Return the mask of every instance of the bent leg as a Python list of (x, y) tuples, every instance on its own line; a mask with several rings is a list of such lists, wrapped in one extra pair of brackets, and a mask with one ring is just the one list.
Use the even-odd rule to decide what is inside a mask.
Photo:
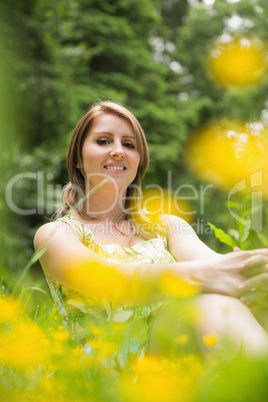
[[(212, 294), (207, 294), (198, 297), (194, 304), (197, 311), (196, 328), (198, 339), (202, 339), (205, 335), (216, 334), (219, 339), (219, 345), (223, 345), (228, 340), (233, 347), (235, 354), (240, 352), (244, 355), (250, 357), (260, 357), (264, 355), (268, 352), (268, 336), (266, 332), (257, 321), (246, 306), (237, 299), (227, 296)], [(205, 352), (209, 350), (203, 343), (200, 343)]]

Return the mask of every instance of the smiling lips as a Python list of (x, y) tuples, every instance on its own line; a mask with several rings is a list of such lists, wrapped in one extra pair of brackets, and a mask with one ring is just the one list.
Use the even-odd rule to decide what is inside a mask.
[(107, 165), (103, 167), (108, 170), (115, 171), (115, 170), (118, 171), (123, 171), (127, 169), (123, 166), (119, 166)]

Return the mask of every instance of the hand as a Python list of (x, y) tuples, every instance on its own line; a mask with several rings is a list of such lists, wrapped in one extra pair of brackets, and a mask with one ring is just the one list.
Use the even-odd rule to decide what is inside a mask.
[(236, 252), (236, 251), (240, 251), (242, 250), (238, 247), (234, 247), (233, 251)]
[(223, 255), (217, 260), (215, 262), (215, 268), (223, 272), (228, 272), (235, 275), (239, 275), (245, 277), (252, 277), (262, 273), (268, 272), (268, 249), (259, 249), (255, 250), (251, 250), (247, 251), (236, 250), (233, 252)]
[(268, 274), (266, 272), (251, 278), (243, 282), (240, 286), (241, 293), (240, 300), (249, 307), (257, 308), (262, 309), (268, 309)]
[(201, 278), (204, 291), (223, 294), (236, 297), (240, 297), (242, 294), (242, 289), (245, 279), (250, 277), (254, 277), (263, 273), (268, 272), (268, 249), (257, 249), (259, 250), (243, 251), (237, 251), (222, 255), (216, 260), (209, 262), (210, 266), (205, 271), (206, 278)]

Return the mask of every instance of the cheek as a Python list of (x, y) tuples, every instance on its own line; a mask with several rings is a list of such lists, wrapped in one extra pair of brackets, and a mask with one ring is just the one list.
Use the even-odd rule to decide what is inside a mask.
[(141, 160), (140, 155), (138, 155), (137, 162), (137, 171), (140, 165)]
[(90, 146), (84, 146), (82, 149), (82, 154), (81, 152), (82, 159), (84, 164), (90, 164), (98, 161), (101, 157), (101, 153), (98, 147), (92, 146), (92, 145)]
[(133, 166), (134, 164), (136, 168), (135, 171), (136, 169), (135, 175), (135, 177), (137, 173), (140, 165), (140, 155), (137, 155), (133, 160)]
[(138, 167), (140, 163), (140, 158), (141, 160), (139, 152), (136, 152), (133, 156), (133, 163), (137, 165), (137, 167)]

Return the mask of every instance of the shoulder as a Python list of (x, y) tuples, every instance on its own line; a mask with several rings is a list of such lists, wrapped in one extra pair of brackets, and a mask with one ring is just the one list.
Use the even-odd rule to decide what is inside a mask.
[(56, 220), (56, 221), (44, 224), (37, 231), (34, 238), (34, 246), (37, 253), (41, 253), (39, 259), (44, 272), (47, 278), (50, 282), (56, 280), (63, 284), (68, 285), (65, 278), (65, 268), (69, 266), (71, 261), (79, 261), (80, 256), (82, 256), (81, 260), (84, 262), (85, 258), (85, 255), (88, 256), (88, 249), (83, 244), (78, 234), (74, 229), (64, 222), (60, 220)]
[(181, 218), (177, 217), (173, 215), (163, 215), (162, 220), (165, 226), (167, 234), (167, 238), (168, 248), (172, 255), (175, 257), (177, 261), (184, 261), (216, 258), (219, 255), (205, 245), (198, 237), (193, 229), (186, 221)]
[(39, 248), (44, 242), (48, 236), (49, 237), (55, 231), (56, 227), (56, 222), (50, 222), (43, 225), (39, 228), (35, 234), (34, 239), (34, 243), (35, 249)]
[(59, 220), (55, 220), (57, 221), (50, 222), (43, 225), (38, 229), (34, 237), (34, 244), (35, 250), (36, 250), (53, 239), (54, 241), (60, 238), (62, 239), (66, 239), (66, 237), (76, 239), (79, 237), (76, 231), (63, 221)]
[(174, 235), (176, 236), (183, 235), (191, 235), (195, 237), (197, 236), (195, 232), (191, 226), (183, 219), (177, 216), (172, 215), (168, 214), (164, 214), (160, 216), (165, 227), (169, 238)]

